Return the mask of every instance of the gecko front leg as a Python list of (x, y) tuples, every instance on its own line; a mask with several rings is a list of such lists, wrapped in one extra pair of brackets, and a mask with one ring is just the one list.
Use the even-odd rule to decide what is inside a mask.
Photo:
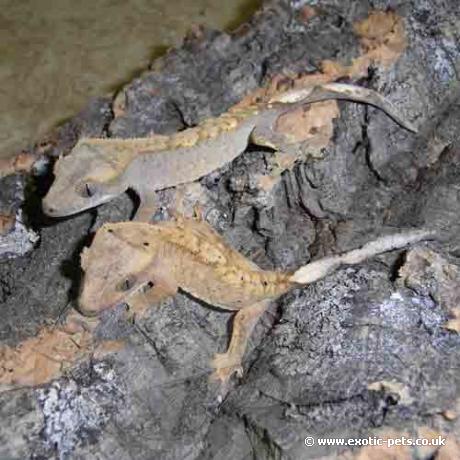
[(146, 310), (152, 306), (159, 303), (169, 297), (173, 297), (177, 292), (178, 286), (171, 278), (162, 276), (155, 276), (146, 288), (131, 295), (127, 301), (127, 304), (131, 307), (128, 316), (143, 316)]
[(149, 222), (157, 209), (157, 202), (155, 194), (155, 191), (144, 188), (134, 188), (135, 191), (139, 198), (140, 202), (139, 206), (134, 215), (133, 218), (134, 221), (145, 222)]
[(235, 373), (241, 377), (242, 375), (242, 359), (246, 349), (248, 340), (258, 320), (268, 307), (270, 302), (269, 300), (265, 300), (246, 307), (237, 312), (234, 319), (231, 341), (226, 352), (221, 354), (217, 353), (211, 362), (211, 365), (215, 370), (211, 377), (213, 380), (219, 380), (225, 386), (228, 382), (231, 376)]
[(126, 299), (126, 303), (130, 306), (128, 317), (139, 316), (143, 316), (146, 310), (152, 306), (159, 303), (166, 298), (175, 296), (178, 289), (178, 285), (175, 279), (168, 271), (167, 267), (164, 266), (164, 260), (165, 256), (164, 251), (157, 255), (150, 268), (150, 280), (141, 289), (134, 292)]

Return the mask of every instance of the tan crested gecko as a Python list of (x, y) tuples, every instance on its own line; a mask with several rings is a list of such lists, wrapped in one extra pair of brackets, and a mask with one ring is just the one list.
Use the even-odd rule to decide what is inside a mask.
[(70, 153), (56, 162), (54, 169), (55, 180), (43, 201), (43, 209), (46, 214), (56, 217), (67, 216), (96, 206), (109, 201), (129, 189), (133, 189), (138, 195), (141, 203), (136, 215), (136, 220), (149, 220), (155, 210), (155, 191), (196, 180), (229, 163), (245, 150), (249, 142), (262, 146), (267, 146), (286, 153), (292, 152), (294, 147), (286, 136), (276, 131), (276, 122), (280, 115), (300, 106), (316, 102), (333, 99), (349, 100), (372, 105), (382, 110), (400, 125), (411, 131), (416, 131), (383, 96), (372, 90), (347, 84), (332, 83), (290, 91), (276, 96), (268, 102), (245, 107), (237, 105), (219, 117), (206, 120), (197, 126), (169, 136), (156, 135), (151, 137), (130, 139), (108, 138), (82, 138)]
[(137, 222), (109, 223), (103, 225), (97, 232), (91, 246), (84, 249), (81, 255), (81, 265), (84, 272), (83, 286), (79, 300), (80, 311), (87, 315), (93, 315), (122, 303), (127, 303), (134, 312), (144, 309), (165, 297), (174, 295), (179, 288), (212, 305), (237, 312), (234, 320), (232, 336), (228, 349), (225, 353), (216, 355), (211, 364), (215, 371), (213, 376), (225, 384), (233, 373), (242, 374), (241, 363), (248, 339), (254, 326), (271, 301), (292, 289), (319, 280), (343, 265), (356, 264), (380, 253), (403, 247), (430, 237), (431, 233), (425, 230), (417, 230), (381, 237), (357, 249), (338, 255), (323, 258), (302, 267), (292, 273), (263, 270), (231, 247), (206, 222), (180, 218), (176, 223), (172, 221), (153, 224)]

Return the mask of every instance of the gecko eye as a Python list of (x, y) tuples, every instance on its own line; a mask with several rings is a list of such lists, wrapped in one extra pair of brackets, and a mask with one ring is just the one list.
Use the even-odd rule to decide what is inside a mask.
[(128, 291), (135, 285), (136, 279), (134, 276), (130, 276), (125, 279), (118, 284), (117, 289), (119, 291), (125, 292)]
[(97, 192), (97, 188), (95, 184), (91, 183), (82, 183), (76, 187), (76, 190), (79, 195), (84, 198), (90, 198), (96, 194)]

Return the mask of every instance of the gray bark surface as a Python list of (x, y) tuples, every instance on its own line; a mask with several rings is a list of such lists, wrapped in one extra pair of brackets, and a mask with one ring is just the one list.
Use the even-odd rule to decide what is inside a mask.
[[(435, 424), (435, 415), (454, 405), (460, 394), (460, 336), (443, 328), (450, 314), (442, 283), (428, 267), (420, 284), (397, 280), (397, 271), (404, 263), (403, 251), (342, 270), (313, 285), (289, 293), (272, 306), (256, 328), (244, 363), (245, 377), (234, 385), (222, 402), (208, 382), (210, 358), (227, 345), (231, 315), (204, 305), (182, 293), (154, 308), (135, 327), (122, 321), (118, 311), (108, 312), (98, 332), (104, 338), (124, 337), (129, 344), (121, 351), (102, 360), (88, 362), (43, 388), (18, 390), (0, 394), (0, 459), (284, 459), (316, 458), (337, 453), (332, 448), (305, 448), (305, 436), (367, 436), (379, 427), (408, 427)], [(265, 172), (270, 151), (250, 148), (230, 165), (202, 179), (200, 193), (210, 212), (207, 219), (237, 248), (264, 268), (294, 269), (320, 256), (350, 249), (397, 228), (426, 226), (437, 230), (442, 239), (426, 245), (447, 263), (460, 267), (460, 112), (458, 84), (460, 4), (455, 0), (417, 1), (378, 0), (301, 2), (280, 0), (267, 4), (249, 23), (232, 35), (205, 29), (200, 37), (188, 37), (181, 48), (171, 51), (124, 89), (126, 114), (113, 120), (108, 99), (93, 100), (88, 109), (60, 129), (53, 155), (68, 151), (79, 135), (144, 136), (152, 132), (167, 134), (221, 113), (281, 70), (295, 72), (315, 71), (323, 59), (350, 59), (358, 54), (359, 46), (351, 25), (374, 9), (393, 9), (404, 18), (409, 46), (391, 70), (369, 69), (368, 78), (360, 82), (383, 93), (421, 127), (417, 136), (405, 131), (377, 110), (360, 104), (340, 103), (341, 117), (335, 120), (334, 137), (321, 160), (299, 162), (291, 172), (285, 172), (271, 192), (263, 193), (254, 185), (254, 175)], [(80, 284), (79, 252), (91, 239), (90, 230), (107, 221), (128, 220), (134, 207), (127, 194), (92, 211), (58, 221), (46, 218), (39, 212), (40, 200), (49, 185), (50, 174), (40, 174), (26, 184), (21, 177), (0, 179), (0, 197), (4, 206), (16, 199), (8, 191), (22, 181), (25, 192), (24, 214), (28, 225), (41, 239), (27, 254), (0, 262), (0, 341), (11, 346), (35, 334), (40, 328), (57, 320), (76, 298)], [(368, 389), (368, 384), (378, 381), (398, 381), (404, 385), (407, 396)], [(300, 20), (300, 7), (317, 2), (322, 13), (307, 22)], [(158, 192), (160, 205), (170, 205), (172, 191)], [(458, 425), (446, 423), (442, 430), (454, 431)]]

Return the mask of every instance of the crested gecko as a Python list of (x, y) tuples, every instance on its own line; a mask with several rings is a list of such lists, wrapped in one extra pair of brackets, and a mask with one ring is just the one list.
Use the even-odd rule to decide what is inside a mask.
[(44, 213), (56, 217), (66, 216), (89, 209), (109, 201), (129, 189), (133, 189), (141, 199), (135, 220), (148, 221), (155, 210), (155, 191), (189, 182), (193, 182), (232, 161), (245, 150), (249, 142), (288, 153), (295, 149), (288, 136), (276, 131), (276, 122), (281, 115), (297, 107), (316, 102), (333, 99), (349, 100), (372, 105), (382, 110), (396, 122), (410, 131), (417, 131), (383, 96), (372, 90), (348, 84), (330, 83), (312, 87), (288, 91), (272, 97), (268, 102), (254, 104), (248, 107), (235, 106), (219, 117), (206, 120), (195, 127), (167, 136), (159, 135), (143, 138), (124, 139), (114, 138), (81, 138), (69, 154), (57, 160), (54, 167), (55, 180), (42, 202)]
[(83, 250), (81, 256), (81, 265), (84, 272), (83, 284), (79, 300), (79, 310), (86, 315), (96, 315), (102, 311), (122, 303), (128, 304), (133, 312), (141, 311), (164, 298), (175, 294), (179, 288), (195, 297), (215, 306), (236, 311), (230, 345), (225, 353), (216, 354), (211, 363), (214, 377), (225, 385), (233, 373), (242, 374), (242, 360), (248, 339), (257, 321), (272, 301), (292, 289), (312, 283), (328, 275), (342, 265), (357, 264), (380, 253), (401, 248), (428, 238), (433, 234), (426, 230), (415, 230), (381, 237), (357, 249), (338, 255), (326, 257), (310, 263), (293, 272), (264, 271), (227, 244), (223, 238), (206, 222), (180, 218), (176, 222), (170, 221), (154, 224), (138, 222), (106, 223), (98, 230), (90, 247)]

